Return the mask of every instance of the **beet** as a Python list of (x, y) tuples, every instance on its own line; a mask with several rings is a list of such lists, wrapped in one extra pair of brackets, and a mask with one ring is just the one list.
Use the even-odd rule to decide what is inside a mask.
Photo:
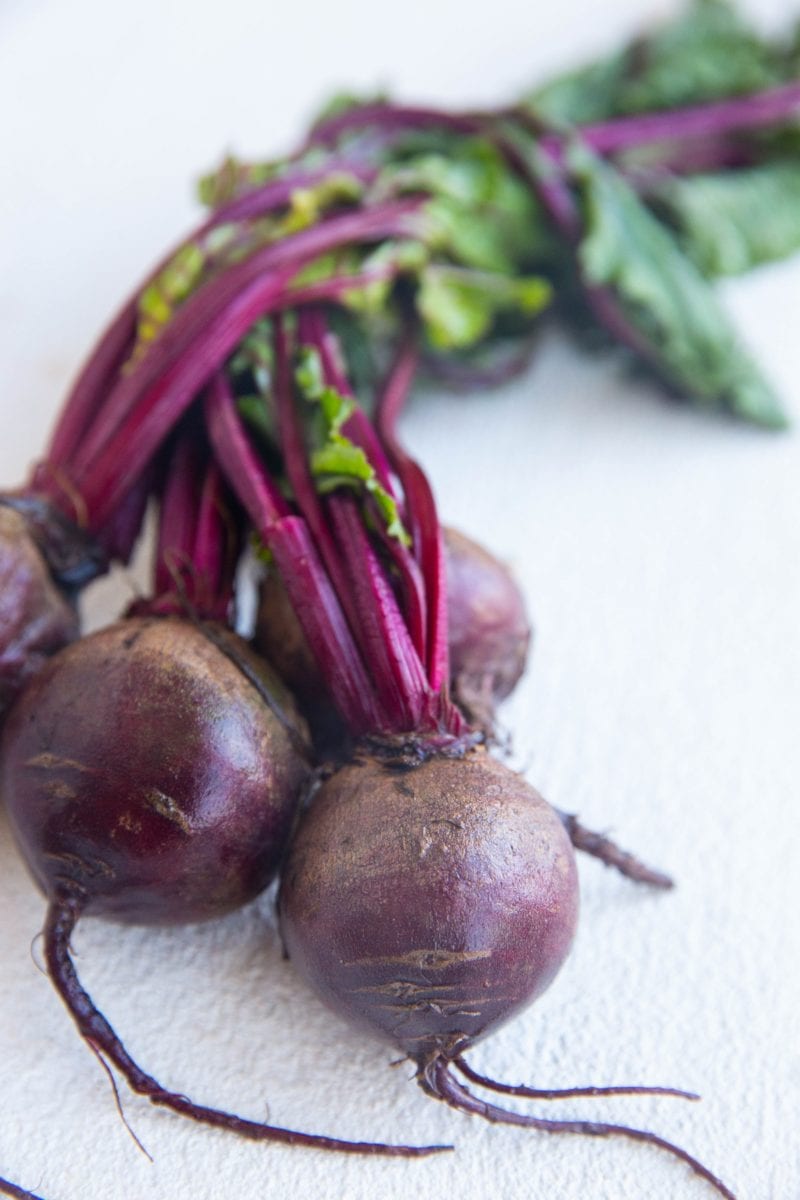
[(54, 582), (47, 564), (34, 540), (22, 515), (4, 504), (0, 504), (0, 723), (20, 688), (35, 674), (50, 655), (78, 636), (78, 618), (74, 606)]
[(459, 759), (436, 757), (406, 772), (370, 759), (345, 766), (322, 786), (296, 834), (282, 876), (280, 899), (281, 929), (291, 960), (320, 996), (341, 1013), (393, 1041), (424, 1072), (437, 1060), (449, 1061), (540, 995), (551, 982), (570, 949), (578, 913), (577, 877), (572, 846), (555, 812), (523, 779), (480, 750)]
[(83, 912), (136, 923), (159, 924), (201, 920), (228, 912), (257, 895), (274, 876), (309, 769), (301, 753), (302, 726), (284, 689), (246, 648), (225, 631), (216, 630), (265, 679), (280, 708), (278, 717), (238, 666), (204, 632), (181, 620), (140, 618), (122, 621), (65, 649), (45, 665), (9, 715), (2, 745), (2, 789), (17, 840), (36, 881), (51, 901), (77, 900)]
[(572, 846), (560, 817), (523, 779), (478, 749), (461, 758), (433, 757), (410, 769), (367, 757), (342, 768), (322, 786), (300, 824), (282, 872), (279, 905), (282, 935), (291, 961), (320, 998), (347, 1020), (393, 1043), (415, 1064), (418, 1082), (425, 1092), (457, 1109), (497, 1122), (552, 1132), (622, 1137), (655, 1145), (676, 1156), (729, 1200), (734, 1196), (709, 1169), (683, 1149), (650, 1132), (617, 1124), (532, 1117), (480, 1099), (452, 1074), (454, 1070), (486, 1090), (538, 1099), (641, 1093), (698, 1097), (668, 1088), (592, 1087), (552, 1090), (508, 1086), (478, 1074), (463, 1060), (463, 1053), (543, 993), (568, 955), (577, 921), (579, 889)]

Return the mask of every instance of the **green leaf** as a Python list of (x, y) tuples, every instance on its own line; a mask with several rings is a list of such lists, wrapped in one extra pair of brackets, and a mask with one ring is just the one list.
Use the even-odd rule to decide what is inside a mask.
[(516, 175), (499, 151), (488, 139), (451, 136), (446, 151), (421, 153), (384, 167), (374, 191), (376, 195), (387, 195), (425, 192), (430, 197), (423, 212), (421, 236), (433, 254), (446, 256), (462, 265), (488, 271), (511, 273), (537, 258), (547, 235), (547, 226), (531, 188)]
[(621, 115), (706, 102), (775, 85), (785, 79), (790, 68), (784, 48), (771, 43), (749, 28), (731, 5), (723, 0), (696, 0), (680, 16), (643, 37), (636, 38), (623, 51), (559, 77), (526, 97), (525, 102), (548, 120), (561, 123), (587, 123)]
[(518, 279), (452, 267), (433, 265), (422, 273), (416, 300), (417, 308), (424, 323), (429, 340), (436, 349), (449, 350), (472, 346), (489, 332), (497, 315), (504, 311), (518, 312), (529, 318), (538, 314), (550, 302), (551, 286), (543, 279), (536, 277)]
[(356, 408), (356, 402), (325, 384), (323, 367), (318, 351), (312, 347), (300, 347), (294, 378), (301, 394), (311, 405), (318, 405), (322, 420), (317, 439), (319, 443), (310, 453), (310, 468), (318, 490), (323, 494), (345, 487), (367, 492), (372, 497), (385, 524), (387, 533), (408, 546), (411, 540), (401, 521), (399, 510), (394, 497), (380, 484), (375, 471), (363, 450), (343, 434), (342, 428)]
[(182, 247), (139, 296), (136, 341), (126, 366), (127, 370), (137, 362), (150, 343), (156, 339), (171, 319), (175, 310), (200, 283), (208, 257), (199, 243), (189, 243)]
[(651, 345), (665, 376), (698, 405), (726, 408), (740, 417), (768, 426), (782, 427), (787, 420), (775, 395), (742, 345), (733, 326), (711, 288), (679, 246), (673, 235), (652, 215), (617, 171), (577, 145), (569, 151), (568, 161), (579, 191), (586, 231), (579, 248), (579, 260), (585, 282), (612, 289), (629, 322)]
[(703, 274), (709, 277), (737, 275), (763, 263), (780, 260), (800, 250), (800, 163), (784, 161), (729, 172), (673, 178), (663, 183), (648, 197), (658, 214), (677, 230), (682, 247)]

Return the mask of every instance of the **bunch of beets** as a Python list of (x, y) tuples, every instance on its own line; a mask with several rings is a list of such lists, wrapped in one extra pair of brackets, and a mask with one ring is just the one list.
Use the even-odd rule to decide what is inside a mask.
[[(49, 975), (89, 1047), (153, 1103), (245, 1137), (361, 1154), (426, 1155), (449, 1147), (354, 1143), (251, 1121), (174, 1094), (136, 1063), (77, 979), (69, 939), (83, 915), (146, 924), (193, 922), (226, 913), (256, 897), (279, 873), (280, 932), (289, 958), (320, 996), (342, 1015), (385, 1036), (415, 1065), (420, 1087), (455, 1108), (496, 1121), (556, 1132), (617, 1135), (657, 1145), (682, 1160), (721, 1196), (734, 1195), (703, 1163), (651, 1132), (608, 1123), (541, 1119), (499, 1106), (472, 1089), (536, 1098), (674, 1091), (655, 1088), (588, 1088), (546, 1092), (504, 1085), (476, 1074), (463, 1057), (472, 1045), (544, 992), (569, 952), (579, 906), (573, 847), (586, 850), (640, 883), (669, 888), (671, 881), (551, 806), (493, 754), (495, 706), (514, 689), (525, 665), (531, 631), (520, 592), (501, 563), (462, 534), (440, 526), (430, 482), (399, 439), (398, 420), (417, 375), (427, 372), (459, 385), (483, 386), (523, 370), (547, 304), (612, 338), (684, 397), (780, 426), (781, 408), (738, 343), (666, 209), (666, 193), (717, 172), (738, 184), (773, 161), (800, 105), (800, 85), (782, 82), (737, 98), (572, 126), (548, 117), (547, 97), (500, 111), (455, 114), (378, 102), (345, 104), (318, 122), (296, 155), (267, 165), (226, 162), (202, 187), (213, 208), (207, 221), (157, 267), (104, 333), (65, 402), (47, 453), (24, 487), (0, 499), (0, 788), (20, 850), (48, 902), (43, 946)], [(75, 604), (81, 589), (114, 562), (128, 562), (148, 508), (157, 514), (151, 593), (105, 630), (80, 638)], [(261, 561), (261, 595), (254, 639), (235, 634), (236, 583), (244, 554)], [(681, 322), (645, 284), (648, 269), (676, 299)], [(1, 1179), (0, 1193), (32, 1195)]]

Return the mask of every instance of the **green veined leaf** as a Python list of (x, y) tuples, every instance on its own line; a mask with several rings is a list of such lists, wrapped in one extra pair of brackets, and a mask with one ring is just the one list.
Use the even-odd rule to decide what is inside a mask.
[(787, 422), (778, 400), (742, 345), (733, 326), (711, 288), (679, 246), (674, 236), (652, 215), (617, 171), (577, 145), (569, 151), (568, 162), (579, 190), (586, 230), (578, 252), (583, 275), (587, 282), (612, 289), (632, 326), (651, 344), (666, 376), (697, 404), (725, 408), (739, 416), (767, 426), (781, 427)]
[(682, 247), (704, 275), (709, 277), (738, 275), (762, 263), (780, 260), (800, 250), (800, 162), (784, 160), (729, 172), (673, 178), (663, 183), (648, 197), (657, 210), (678, 233)]
[(527, 97), (525, 102), (541, 115), (554, 122), (583, 123), (603, 120), (609, 117), (706, 102), (775, 85), (789, 76), (790, 68), (784, 48), (759, 36), (726, 0), (695, 0), (682, 15), (631, 42), (623, 51), (557, 78)]

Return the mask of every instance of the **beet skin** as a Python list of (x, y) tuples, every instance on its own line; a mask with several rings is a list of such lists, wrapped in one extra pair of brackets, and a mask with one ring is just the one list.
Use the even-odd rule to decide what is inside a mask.
[(459, 759), (435, 758), (404, 772), (370, 759), (345, 766), (323, 785), (300, 824), (282, 874), (280, 908), (283, 936), (291, 960), (317, 993), (338, 1012), (392, 1041), (417, 1063), (453, 1058), (530, 1003), (548, 987), (569, 951), (577, 919), (578, 893), (574, 854), (561, 822), (547, 803), (520, 777), (479, 750)]
[[(213, 641), (200, 628), (180, 619), (134, 618), (119, 622), (66, 648), (45, 665), (11, 711), (4, 729), (0, 786), (20, 848), (39, 886), (51, 900), (75, 898), (83, 913), (140, 923), (164, 924), (212, 918), (233, 909), (260, 893), (275, 874), (309, 770), (303, 753), (301, 725), (282, 686), (240, 641), (220, 628)], [(228, 643), (262, 685), (260, 691), (221, 648)], [(264, 685), (274, 698), (274, 709), (263, 700)]]

